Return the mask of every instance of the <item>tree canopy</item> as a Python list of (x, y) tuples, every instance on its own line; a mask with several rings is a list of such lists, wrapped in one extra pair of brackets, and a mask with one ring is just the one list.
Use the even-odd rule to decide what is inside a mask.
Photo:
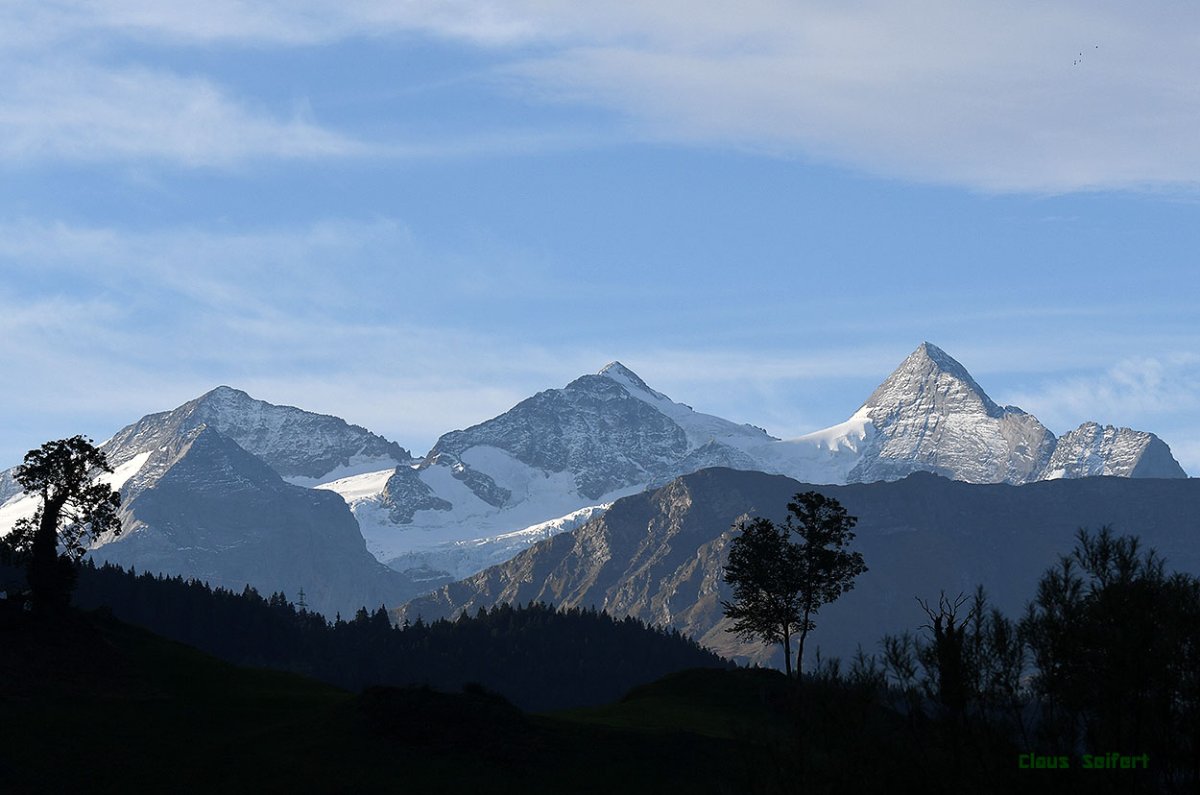
[(744, 639), (783, 644), (786, 673), (791, 676), (791, 639), (798, 638), (797, 671), (802, 670), (804, 644), (808, 633), (815, 627), (814, 617), (821, 606), (831, 602), (853, 587), (855, 577), (867, 570), (860, 553), (847, 551), (846, 547), (853, 540), (856, 518), (848, 515), (838, 501), (815, 491), (795, 495), (788, 505), (788, 516), (782, 526), (762, 517), (737, 523), (734, 528), (741, 533), (733, 538), (724, 575), (733, 590), (733, 601), (721, 601), (725, 614), (733, 622), (728, 631), (737, 633)]
[(105, 533), (120, 534), (121, 526), (118, 515), (120, 496), (106, 483), (95, 480), (97, 473), (113, 471), (105, 455), (86, 437), (79, 435), (66, 439), (48, 442), (37, 449), (28, 451), (14, 477), (26, 493), (40, 498), (41, 503), (33, 517), (18, 521), (6, 544), (25, 565), (35, 608), (42, 612), (66, 604), (74, 579), (73, 565), (86, 552), (86, 541), (96, 539)]

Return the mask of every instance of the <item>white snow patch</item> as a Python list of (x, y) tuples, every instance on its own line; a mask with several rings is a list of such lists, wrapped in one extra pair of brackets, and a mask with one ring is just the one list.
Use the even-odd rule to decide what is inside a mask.
[(861, 452), (865, 443), (875, 434), (875, 428), (870, 418), (865, 411), (857, 413), (842, 423), (789, 440), (793, 444), (810, 444), (818, 449), (832, 452), (847, 451), (853, 453)]
[(23, 519), (34, 517), (40, 505), (40, 499), (32, 495), (20, 494), (9, 499), (0, 506), (0, 537), (5, 536), (12, 532), (17, 522)]
[(629, 377), (623, 367), (609, 366), (602, 370), (601, 374), (622, 385), (630, 395), (647, 403), (679, 425), (686, 435), (690, 449), (694, 449), (714, 440), (744, 451), (773, 439), (768, 433), (756, 427), (738, 424), (715, 416), (698, 412), (686, 405), (674, 402), (664, 394), (638, 384)]
[(288, 483), (309, 488), (329, 488), (333, 483), (346, 480), (359, 475), (373, 474), (386, 469), (390, 473), (397, 466), (407, 462), (398, 462), (389, 456), (372, 456), (356, 455), (351, 458), (347, 465), (336, 467), (323, 475), (315, 478), (303, 476), (291, 476), (283, 478)]
[(332, 491), (338, 494), (350, 505), (362, 500), (377, 497), (381, 494), (387, 482), (395, 472), (395, 467), (363, 473), (315, 485), (314, 488)]
[[(414, 552), (426, 552), (458, 542), (493, 542), (497, 537), (529, 531), (528, 537), (535, 536), (534, 526), (557, 521), (568, 516), (643, 490), (644, 484), (626, 487), (594, 499), (579, 495), (571, 472), (551, 473), (530, 467), (502, 450), (490, 447), (474, 447), (463, 452), (462, 460), (473, 468), (486, 473), (499, 485), (513, 492), (510, 499), (501, 509), (483, 501), (445, 465), (433, 465), (420, 470), (419, 477), (438, 497), (452, 504), (451, 510), (424, 510), (415, 512), (412, 523), (396, 524), (380, 501), (378, 494), (355, 500), (351, 506), (370, 552), (385, 563)], [(496, 543), (512, 543), (510, 538)]]
[(118, 490), (142, 468), (152, 453), (148, 451), (139, 454), (114, 469), (113, 473), (105, 473), (99, 476), (95, 481), (106, 483), (114, 490)]
[[(28, 494), (19, 494), (0, 505), (0, 536), (9, 535), (19, 520), (33, 517), (41, 504), (40, 497)], [(112, 489), (118, 490), (139, 471), (151, 454), (147, 452), (138, 455), (116, 468), (112, 473), (105, 473), (94, 479), (98, 483), (107, 483)]]
[(490, 537), (451, 542), (426, 549), (413, 551), (389, 560), (389, 565), (401, 570), (423, 570), (429, 572), (443, 572), (456, 579), (463, 579), (487, 568), (507, 561), (534, 544), (559, 534), (573, 530), (607, 510), (611, 503), (588, 506), (552, 520), (541, 522), (519, 530)]
[(511, 492), (510, 503), (520, 502), (528, 498), (532, 491), (536, 490), (540, 482), (547, 479), (546, 473), (542, 470), (534, 468), (516, 458), (506, 451), (492, 446), (481, 445), (466, 449), (460, 457), (462, 461), (473, 469), (486, 474), (498, 485)]

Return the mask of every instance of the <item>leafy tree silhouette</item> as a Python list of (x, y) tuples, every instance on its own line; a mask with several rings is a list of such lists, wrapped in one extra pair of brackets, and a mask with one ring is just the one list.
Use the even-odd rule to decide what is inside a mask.
[(117, 513), (121, 497), (107, 484), (93, 481), (97, 472), (112, 472), (105, 455), (88, 438), (78, 435), (67, 439), (48, 442), (37, 449), (29, 451), (15, 473), (15, 479), (27, 493), (40, 498), (41, 504), (34, 516), (19, 521), (5, 543), (11, 556), (25, 565), (35, 611), (43, 614), (56, 612), (66, 606), (75, 581), (75, 565), (85, 552), (85, 542), (107, 533), (120, 534), (121, 526)]
[(1032, 688), (1048, 705), (1045, 727), (1063, 747), (1130, 748), (1148, 752), (1162, 775), (1181, 775), (1185, 767), (1192, 782), (1200, 779), (1200, 754), (1187, 738), (1194, 741), (1200, 721), (1200, 623), (1200, 581), (1186, 573), (1166, 574), (1163, 559), (1153, 550), (1144, 550), (1136, 536), (1115, 536), (1108, 526), (1095, 533), (1080, 529), (1074, 551), (1045, 573), (1020, 627), (1037, 669)]
[(797, 637), (797, 673), (802, 672), (805, 638), (815, 626), (813, 618), (821, 606), (831, 602), (853, 587), (855, 577), (867, 570), (860, 553), (847, 551), (845, 547), (853, 540), (856, 518), (848, 515), (838, 501), (816, 492), (797, 493), (787, 507), (789, 514), (784, 523), (778, 526), (767, 518), (757, 518), (734, 526), (741, 533), (732, 540), (724, 576), (733, 589), (733, 601), (721, 601), (725, 615), (734, 621), (728, 630), (747, 640), (758, 638), (767, 643), (783, 643), (786, 674), (792, 676), (791, 639)]

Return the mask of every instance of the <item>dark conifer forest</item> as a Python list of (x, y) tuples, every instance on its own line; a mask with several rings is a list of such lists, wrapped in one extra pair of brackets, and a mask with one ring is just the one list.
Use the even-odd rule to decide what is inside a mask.
[(559, 610), (536, 603), (515, 607), (504, 605), (453, 620), (393, 627), (383, 605), (332, 621), (298, 607), (280, 592), (266, 597), (249, 588), (237, 593), (180, 578), (128, 573), (116, 566), (83, 564), (73, 601), (82, 609), (107, 608), (115, 617), (237, 664), (278, 669), (303, 674), (355, 692), (372, 685), (425, 685), (455, 692), (470, 682), (494, 691), (524, 709), (535, 711), (601, 704), (613, 701), (635, 686), (688, 667), (728, 667), (732, 665), (676, 632), (652, 628), (633, 618), (615, 619), (594, 609)]

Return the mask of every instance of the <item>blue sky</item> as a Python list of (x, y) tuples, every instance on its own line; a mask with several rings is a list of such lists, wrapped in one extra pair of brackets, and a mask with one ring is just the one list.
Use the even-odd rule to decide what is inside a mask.
[(1088, 419), (1158, 432), (1189, 471), (1200, 474), (1200, 279), (1196, 269), (1200, 240), (1200, 12), (1184, 4), (891, 2), (713, 3), (213, 2), (192, 10), (146, 0), (4, 4), (0, 18), (0, 448), (5, 466), (42, 441), (83, 431), (100, 440), (145, 413), (170, 408), (223, 382), (265, 399), (340, 415), (423, 453), (440, 433), (487, 419), (527, 396), (619, 359), (676, 400), (788, 437), (843, 420), (922, 339), (960, 359), (997, 401), (1025, 407), (1059, 434)]

